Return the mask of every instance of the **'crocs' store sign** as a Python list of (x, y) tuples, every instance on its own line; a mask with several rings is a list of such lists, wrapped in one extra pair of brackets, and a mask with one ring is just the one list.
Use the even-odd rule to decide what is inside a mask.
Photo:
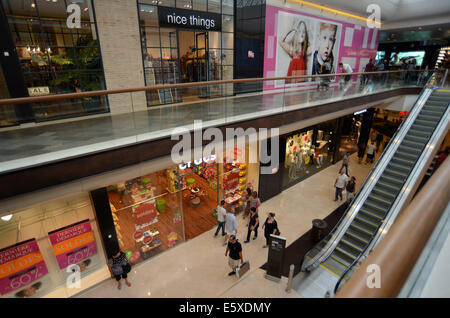
[(176, 8), (162, 7), (158, 7), (158, 15), (159, 23), (160, 27), (168, 26), (169, 27), (176, 27), (190, 29), (210, 31), (221, 31), (221, 15), (213, 13), (181, 9)]

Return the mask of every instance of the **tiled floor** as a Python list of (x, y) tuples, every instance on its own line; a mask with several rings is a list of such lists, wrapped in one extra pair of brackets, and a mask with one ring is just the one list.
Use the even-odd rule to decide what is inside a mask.
[[(278, 283), (265, 279), (263, 270), (258, 268), (267, 261), (267, 249), (263, 249), (264, 239), (262, 234), (256, 240), (243, 245), (243, 255), (245, 260), (250, 260), (251, 271), (239, 280), (235, 277), (228, 277), (229, 270), (221, 237), (213, 238), (214, 228), (205, 233), (157, 256), (135, 267), (129, 276), (132, 284), (130, 288), (124, 285), (121, 290), (117, 290), (116, 283), (113, 279), (109, 279), (93, 288), (82, 293), (77, 297), (302, 297), (294, 290), (286, 294), (286, 279), (284, 278)], [(269, 212), (275, 212), (282, 236), (286, 238), (288, 245), (305, 232), (310, 229), (312, 219), (323, 218), (333, 211), (340, 203), (333, 201), (334, 190), (333, 186), (335, 178), (341, 165), (341, 162), (329, 167), (301, 182), (262, 204), (260, 214), (262, 223)], [(361, 184), (373, 165), (358, 165), (356, 155), (352, 155), (348, 172), (357, 178), (357, 188)], [(246, 228), (242, 217), (238, 215), (238, 238), (241, 243), (245, 240)]]
[(195, 120), (203, 120), (203, 127), (238, 121), (321, 104), (326, 101), (340, 100), (401, 87), (403, 83), (391, 82), (386, 85), (373, 84), (362, 87), (357, 83), (349, 83), (344, 86), (335, 86), (326, 91), (313, 89), (291, 91), (286, 93), (254, 94), (247, 96), (240, 95), (230, 98), (224, 98), (192, 103), (152, 108), (145, 111), (115, 115), (107, 114), (92, 118), (80, 118), (72, 121), (37, 125), (29, 127), (19, 127), (0, 130), (0, 172), (5, 172), (46, 163), (131, 144), (141, 141), (171, 135), (173, 128), (183, 126), (191, 130)]

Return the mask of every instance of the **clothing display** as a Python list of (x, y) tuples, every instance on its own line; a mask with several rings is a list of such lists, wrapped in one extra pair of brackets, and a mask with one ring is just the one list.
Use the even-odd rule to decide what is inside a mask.
[[(288, 72), (287, 76), (296, 76), (305, 75), (306, 69), (306, 65), (305, 60), (303, 56), (303, 52), (302, 51), (298, 57), (293, 57), (289, 65)], [(294, 79), (285, 81), (288, 83), (293, 83), (302, 82), (304, 81), (303, 77), (298, 79)]]

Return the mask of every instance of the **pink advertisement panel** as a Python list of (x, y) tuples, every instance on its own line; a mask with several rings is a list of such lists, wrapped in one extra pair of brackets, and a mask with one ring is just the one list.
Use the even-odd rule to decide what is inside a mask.
[(64, 269), (71, 264), (76, 264), (96, 254), (97, 254), (97, 248), (89, 220), (86, 220), (79, 222), (51, 232), (49, 232), (49, 236), (53, 249), (55, 255), (57, 259), (60, 269)]
[[(343, 72), (338, 66), (340, 62), (350, 65), (354, 72), (363, 71), (370, 58), (375, 59), (380, 34), (379, 30), (331, 19), (323, 18), (309, 14), (288, 9), (266, 5), (266, 20), (264, 60), (264, 77), (278, 77), (302, 75), (330, 74)], [(264, 90), (271, 90), (283, 87), (287, 84), (292, 86), (311, 85), (311, 80), (298, 79), (289, 81), (268, 81), (264, 83)]]
[(31, 239), (0, 250), (0, 294), (3, 295), (23, 287), (45, 276), (48, 272), (45, 262), (35, 239)]

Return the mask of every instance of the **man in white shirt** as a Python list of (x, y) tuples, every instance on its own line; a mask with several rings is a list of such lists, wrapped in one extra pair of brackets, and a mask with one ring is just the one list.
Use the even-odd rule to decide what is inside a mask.
[[(349, 64), (343, 64), (342, 62), (340, 63), (339, 64), (340, 68), (341, 66), (342, 72), (343, 73), (353, 73), (353, 70)], [(345, 78), (345, 82), (347, 82), (351, 79), (351, 75), (346, 75)]]
[(376, 147), (374, 142), (370, 142), (372, 143), (368, 145), (367, 152), (367, 159), (366, 164), (368, 164), (370, 160), (370, 164), (371, 163), (373, 163), (374, 155), (376, 151)]
[(237, 233), (237, 221), (235, 215), (235, 209), (234, 205), (232, 205), (229, 212), (226, 215), (226, 223), (225, 227), (226, 233), (224, 243), (223, 245), (226, 245), (228, 241), (228, 237), (232, 235), (236, 235)]
[(348, 179), (349, 179), (347, 175), (345, 174), (343, 169), (341, 169), (335, 181), (334, 187), (336, 188), (335, 195), (335, 200), (333, 201), (337, 201), (339, 195), (341, 202), (342, 200), (342, 194), (343, 190), (346, 186)]
[(216, 231), (214, 235), (216, 238), (221, 228), (222, 230), (222, 236), (225, 236), (226, 232), (225, 234), (226, 213), (227, 214), (225, 207), (224, 209), (225, 201), (226, 200), (222, 200), (216, 210), (217, 210), (218, 226)]

